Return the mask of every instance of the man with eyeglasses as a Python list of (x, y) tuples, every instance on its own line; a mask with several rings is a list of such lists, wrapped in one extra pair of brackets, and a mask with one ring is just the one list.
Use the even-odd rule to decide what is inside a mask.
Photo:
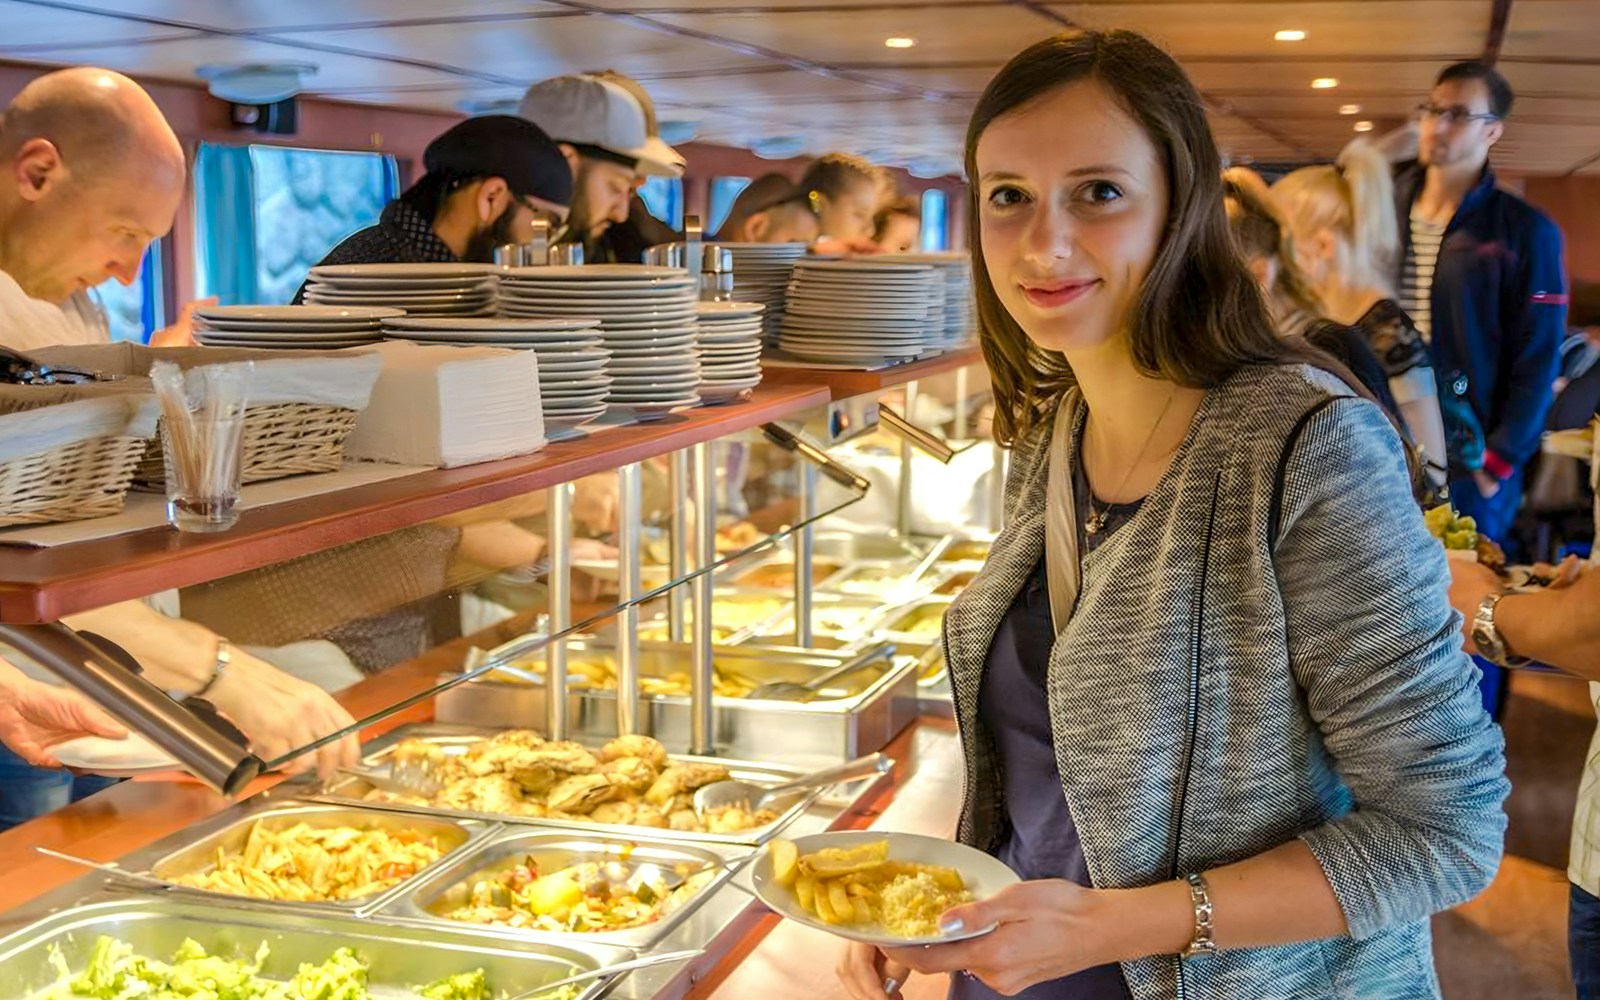
[(1505, 543), (1521, 498), (1523, 468), (1537, 451), (1549, 408), (1565, 326), (1567, 294), (1560, 231), (1550, 219), (1516, 196), (1499, 189), (1488, 162), (1490, 150), (1501, 137), (1514, 95), (1501, 74), (1480, 62), (1462, 62), (1443, 69), (1427, 101), (1419, 107), (1418, 160), (1398, 166), (1396, 177), (1397, 212), (1403, 246), (1397, 282), (1403, 303), (1430, 344), (1447, 434), (1451, 500), (1461, 513), (1473, 516), (1485, 535)]
[[(549, 221), (553, 232), (566, 222), (573, 191), (574, 162), (539, 126), (516, 116), (494, 115), (465, 119), (432, 141), (423, 154), (424, 176), (383, 210), (379, 223), (349, 236), (330, 251), (320, 264), (491, 262), (496, 246), (531, 241), (535, 220)], [(303, 284), (293, 300), (300, 304), (306, 291)]]

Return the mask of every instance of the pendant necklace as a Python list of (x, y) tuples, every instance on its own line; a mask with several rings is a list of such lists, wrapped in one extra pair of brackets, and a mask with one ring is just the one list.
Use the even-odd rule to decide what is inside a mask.
[[(1121, 495), (1133, 473), (1142, 462), (1176, 395), (1176, 386), (1174, 386), (1149, 433), (1134, 462), (1129, 468), (1118, 485), (1115, 495)], [(1094, 493), (1091, 485), (1087, 499), (1090, 512), (1084, 526), (1086, 534), (1090, 536), (1096, 535), (1104, 528), (1107, 517), (1115, 505), (1109, 503), (1103, 508), (1096, 508)], [(1086, 470), (1084, 478), (1087, 484), (1088, 478)]]

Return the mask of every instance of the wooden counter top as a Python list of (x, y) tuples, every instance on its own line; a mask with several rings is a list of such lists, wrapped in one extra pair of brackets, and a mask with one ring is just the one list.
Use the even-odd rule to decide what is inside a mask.
[(40, 549), (0, 548), (0, 621), (11, 623), (49, 622), (69, 614), (173, 588), (194, 585), (375, 536), (707, 442), (828, 403), (831, 394), (816, 381), (798, 384), (793, 379), (759, 387), (750, 402), (692, 410), (650, 423), (603, 430), (585, 438), (555, 443), (534, 455), (452, 469), (432, 471), (244, 512), (236, 529), (214, 535), (184, 534), (162, 527), (95, 541)]
[(834, 370), (798, 367), (767, 367), (764, 371), (764, 383), (770, 385), (818, 385), (827, 386), (834, 401), (882, 392), (916, 380), (950, 372), (969, 366), (984, 363), (980, 349), (975, 346), (947, 353), (931, 359), (869, 371)]

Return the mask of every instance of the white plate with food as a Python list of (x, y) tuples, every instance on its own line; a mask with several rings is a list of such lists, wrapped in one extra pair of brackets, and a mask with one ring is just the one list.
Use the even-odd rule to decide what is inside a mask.
[(781, 916), (837, 936), (882, 947), (907, 947), (950, 943), (989, 934), (993, 926), (941, 933), (937, 924), (942, 912), (963, 903), (987, 898), (1021, 880), (1003, 862), (976, 849), (950, 841), (911, 834), (859, 831), (820, 834), (770, 842), (751, 865), (753, 887), (761, 901)]
[(113, 777), (126, 777), (144, 773), (173, 770), (179, 767), (178, 760), (137, 734), (131, 734), (124, 738), (116, 739), (94, 736), (88, 736), (66, 741), (49, 748), (50, 753), (64, 766), (89, 773)]

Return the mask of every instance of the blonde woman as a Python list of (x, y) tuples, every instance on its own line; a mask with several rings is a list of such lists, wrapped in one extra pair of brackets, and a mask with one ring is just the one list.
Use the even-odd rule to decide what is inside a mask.
[(1353, 143), (1342, 153), (1337, 164), (1308, 167), (1292, 172), (1271, 187), (1271, 198), (1295, 247), (1295, 257), (1329, 319), (1360, 329), (1387, 372), (1390, 389), (1421, 456), (1429, 479), (1437, 486), (1445, 481), (1446, 439), (1429, 351), (1417, 326), (1397, 302), (1390, 282), (1399, 245), (1390, 166), (1381, 153), (1367, 143)]

